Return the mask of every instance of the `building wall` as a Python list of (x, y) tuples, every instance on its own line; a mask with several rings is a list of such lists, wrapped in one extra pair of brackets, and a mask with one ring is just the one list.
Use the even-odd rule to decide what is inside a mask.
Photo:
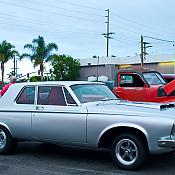
[[(114, 79), (116, 72), (118, 69), (130, 66), (140, 66), (140, 64), (127, 65), (125, 64), (121, 65), (108, 64), (104, 65), (98, 65), (81, 66), (80, 71), (80, 80), (84, 80), (87, 81), (88, 79), (88, 77), (93, 76), (97, 77), (97, 75), (100, 76), (106, 76), (110, 79), (108, 80), (114, 80)], [(174, 74), (175, 67), (174, 62), (165, 62), (163, 63), (145, 63), (144, 66), (148, 68), (152, 69), (164, 74)]]
[(86, 80), (84, 81), (88, 80), (88, 77), (93, 76), (97, 77), (98, 75), (98, 77), (104, 75), (102, 76), (106, 76), (110, 79), (108, 80), (113, 80), (116, 72), (116, 66), (112, 64), (108, 65), (100, 65), (96, 66), (98, 65), (94, 66), (96, 65), (90, 66), (92, 65), (86, 66), (81, 66), (80, 71), (80, 80)]
[(157, 68), (159, 72), (166, 74), (174, 74), (175, 72), (175, 67), (174, 62), (168, 62), (170, 63), (166, 62), (168, 63), (158, 63)]
[[(140, 66), (140, 57), (138, 54), (137, 56), (131, 57), (120, 57), (122, 58), (116, 57), (110, 57), (106, 58), (106, 57), (84, 59), (80, 59), (81, 66), (80, 73), (80, 80), (86, 80), (91, 76), (106, 76), (110, 79), (108, 80), (114, 80), (115, 75), (117, 70), (120, 68), (131, 66)], [(175, 72), (175, 55), (173, 54), (167, 54), (165, 55), (147, 55), (146, 61), (145, 59), (144, 62), (144, 66), (157, 71), (161, 73), (168, 74), (174, 74)]]
[(93, 66), (89, 65), (90, 66), (81, 66), (80, 71), (80, 80), (84, 80), (87, 81), (88, 79), (88, 77), (93, 76), (97, 76), (98, 72), (100, 72), (104, 69), (104, 65), (97, 66)]
[[(145, 63), (144, 66), (145, 67), (152, 69), (164, 74), (174, 74), (174, 71), (175, 67), (174, 62), (166, 62), (162, 63)], [(119, 66), (119, 68), (123, 68), (129, 66), (127, 65), (123, 65)], [(132, 64), (134, 65), (129, 65), (132, 66), (140, 66), (140, 64)]]

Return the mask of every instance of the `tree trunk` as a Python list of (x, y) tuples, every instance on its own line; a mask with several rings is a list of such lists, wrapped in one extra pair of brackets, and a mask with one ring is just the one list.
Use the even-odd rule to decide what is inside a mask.
[(4, 84), (4, 63), (2, 61), (1, 66), (1, 72), (2, 76), (1, 74), (2, 78), (1, 76), (2, 80), (2, 84), (1, 82), (3, 88)]
[(41, 77), (41, 81), (43, 81), (44, 73), (44, 67), (41, 63), (40, 67)]
[(43, 81), (43, 71), (41, 71), (41, 81)]

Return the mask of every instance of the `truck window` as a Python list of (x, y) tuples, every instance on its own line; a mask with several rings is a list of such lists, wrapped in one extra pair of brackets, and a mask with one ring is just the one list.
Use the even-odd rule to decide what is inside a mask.
[(121, 74), (120, 77), (120, 87), (144, 87), (144, 83), (142, 79), (136, 74)]

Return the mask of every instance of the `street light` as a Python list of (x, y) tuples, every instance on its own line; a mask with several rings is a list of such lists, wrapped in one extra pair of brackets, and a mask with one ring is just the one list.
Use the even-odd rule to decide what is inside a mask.
[(95, 56), (97, 55), (93, 56), (93, 58), (97, 58), (97, 82), (98, 80), (98, 75), (99, 69), (98, 71), (99, 61), (99, 56)]

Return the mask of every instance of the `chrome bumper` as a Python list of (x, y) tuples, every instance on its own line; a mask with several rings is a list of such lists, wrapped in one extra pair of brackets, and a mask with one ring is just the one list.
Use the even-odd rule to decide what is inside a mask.
[(159, 140), (158, 143), (159, 148), (160, 147), (164, 147), (175, 148), (175, 140)]

